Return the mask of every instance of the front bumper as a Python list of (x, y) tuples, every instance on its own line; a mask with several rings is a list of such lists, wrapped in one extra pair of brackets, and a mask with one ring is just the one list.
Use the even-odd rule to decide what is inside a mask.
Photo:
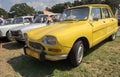
[(21, 41), (25, 42), (25, 39), (21, 36), (14, 36), (15, 40)]
[(47, 60), (55, 61), (60, 60), (67, 59), (67, 55), (66, 54), (64, 55), (51, 55), (47, 54), (43, 51), (39, 52), (34, 51), (30, 49), (26, 46), (25, 45), (24, 50), (25, 55), (28, 55), (33, 57), (42, 61)]

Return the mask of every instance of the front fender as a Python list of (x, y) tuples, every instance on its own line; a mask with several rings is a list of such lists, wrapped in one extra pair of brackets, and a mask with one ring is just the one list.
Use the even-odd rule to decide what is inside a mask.
[(66, 33), (61, 33), (57, 38), (57, 39), (60, 45), (61, 44), (63, 46), (70, 47), (74, 46), (73, 45), (76, 41), (77, 40), (80, 38), (85, 37), (88, 41), (90, 48), (92, 45), (92, 27), (89, 25), (83, 26), (85, 25), (81, 26), (83, 28), (76, 28), (75, 30), (64, 32)]

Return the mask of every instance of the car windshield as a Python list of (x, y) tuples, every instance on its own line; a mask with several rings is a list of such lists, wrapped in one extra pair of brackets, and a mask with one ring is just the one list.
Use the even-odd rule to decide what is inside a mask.
[(63, 13), (60, 20), (64, 21), (67, 20), (86, 20), (88, 18), (89, 12), (89, 8), (87, 7), (82, 7), (78, 8), (75, 8), (63, 10), (65, 11)]
[(48, 15), (39, 15), (41, 16), (37, 16), (34, 21), (34, 23), (46, 23), (47, 21), (47, 19)]
[(23, 18), (19, 17), (17, 19), (16, 17), (13, 21), (14, 24), (18, 24), (23, 23)]

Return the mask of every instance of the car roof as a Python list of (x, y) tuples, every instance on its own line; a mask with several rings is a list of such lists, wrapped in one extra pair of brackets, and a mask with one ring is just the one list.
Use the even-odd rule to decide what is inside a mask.
[[(35, 16), (19, 16), (22, 18), (33, 18)], [(18, 18), (20, 17), (15, 17)]]
[(49, 15), (47, 16), (56, 15), (61, 15), (61, 13), (54, 13), (52, 14), (41, 14), (38, 16), (45, 15)]
[(85, 5), (82, 5), (69, 8), (69, 9), (82, 7), (108, 7), (108, 5), (104, 4), (89, 4)]

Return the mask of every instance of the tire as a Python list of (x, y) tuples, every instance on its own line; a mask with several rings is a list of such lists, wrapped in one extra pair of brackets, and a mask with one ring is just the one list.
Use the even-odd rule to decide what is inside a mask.
[(109, 37), (109, 40), (112, 41), (116, 39), (116, 33), (115, 33), (113, 34)]
[(6, 33), (7, 40), (9, 41), (13, 40), (11, 38), (11, 35), (9, 31)]
[(84, 45), (82, 40), (78, 41), (74, 44), (74, 45), (72, 49), (69, 54), (68, 58), (70, 61), (70, 63), (73, 64), (71, 65), (75, 67), (79, 65), (82, 61), (85, 49)]

